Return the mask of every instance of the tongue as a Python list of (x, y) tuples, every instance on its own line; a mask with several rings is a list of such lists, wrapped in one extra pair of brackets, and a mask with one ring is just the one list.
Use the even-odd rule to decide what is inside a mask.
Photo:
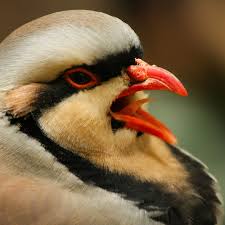
[(149, 99), (143, 99), (132, 102), (128, 105), (118, 112), (111, 112), (112, 117), (116, 120), (122, 121), (125, 123), (125, 127), (138, 131), (151, 134), (160, 138), (170, 144), (174, 144), (176, 143), (176, 139), (175, 137), (169, 129), (159, 121), (147, 112), (142, 109), (141, 108), (141, 107), (144, 103), (149, 102)]

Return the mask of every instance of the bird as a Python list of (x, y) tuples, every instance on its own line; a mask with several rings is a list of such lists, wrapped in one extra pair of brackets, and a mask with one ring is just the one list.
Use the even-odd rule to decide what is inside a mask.
[(222, 224), (222, 200), (219, 195), (217, 182), (202, 162), (179, 147), (174, 134), (165, 125), (150, 114), (147, 107), (151, 102), (150, 92), (156, 90), (165, 90), (187, 97), (187, 91), (181, 82), (168, 70), (145, 62), (143, 58), (143, 49), (139, 38), (132, 28), (120, 19), (101, 12), (86, 10), (69, 10), (51, 14), (34, 20), (18, 28), (0, 43), (0, 219), (0, 224), (5, 225), (179, 225), (211, 225)]

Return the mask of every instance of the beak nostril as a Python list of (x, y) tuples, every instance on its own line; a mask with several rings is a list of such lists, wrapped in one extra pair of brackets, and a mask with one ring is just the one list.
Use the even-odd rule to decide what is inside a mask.
[(127, 72), (130, 78), (136, 82), (142, 82), (148, 79), (147, 73), (145, 68), (143, 67), (141, 67), (137, 65), (132, 65), (127, 68)]

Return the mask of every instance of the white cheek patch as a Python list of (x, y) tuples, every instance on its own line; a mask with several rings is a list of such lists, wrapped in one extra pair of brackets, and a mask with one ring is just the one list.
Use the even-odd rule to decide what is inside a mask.
[(74, 151), (78, 151), (85, 154), (91, 154), (90, 151), (101, 152), (105, 151), (110, 154), (110, 149), (112, 152), (116, 149), (122, 149), (126, 147), (134, 141), (136, 136), (136, 132), (125, 129), (122, 129), (114, 134), (111, 128), (111, 117), (109, 116), (109, 112), (112, 102), (121, 91), (127, 87), (122, 77), (121, 76), (110, 80), (93, 89), (84, 91), (74, 95), (66, 99), (54, 107), (44, 112), (39, 121), (41, 127), (46, 134), (48, 136), (58, 144), (67, 149)]

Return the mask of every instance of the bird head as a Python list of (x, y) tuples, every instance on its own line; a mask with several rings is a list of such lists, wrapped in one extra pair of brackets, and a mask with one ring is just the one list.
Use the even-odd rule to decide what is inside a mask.
[[(149, 102), (148, 95), (142, 91), (167, 90), (186, 97), (187, 92), (179, 80), (170, 72), (157, 66), (148, 64), (142, 60), (142, 48), (138, 37), (128, 25), (117, 18), (98, 12), (80, 10), (55, 13), (38, 19), (23, 26), (7, 37), (0, 45), (0, 71), (1, 109), (11, 116), (13, 123), (19, 124), (21, 131), (37, 139), (45, 145), (49, 140), (52, 146), (56, 147), (51, 151), (56, 154), (64, 149), (59, 159), (63, 161), (64, 151), (71, 153), (70, 159), (76, 155), (87, 160), (97, 167), (114, 173), (133, 177), (142, 184), (151, 183), (158, 184), (169, 196), (174, 194), (176, 201), (172, 199), (180, 208), (178, 214), (190, 213), (191, 218), (193, 208), (199, 209), (201, 199), (207, 197), (197, 190), (198, 185), (188, 180), (192, 176), (205, 175), (203, 166), (190, 159), (194, 166), (188, 169), (184, 164), (189, 160), (182, 153), (173, 151), (167, 147), (176, 143), (176, 138), (168, 128), (148, 113), (143, 105)], [(207, 190), (215, 199), (203, 210), (211, 209), (210, 221), (215, 219), (216, 207), (214, 190), (211, 186), (212, 180), (207, 175)], [(167, 206), (165, 202), (160, 200), (161, 204)], [(188, 216), (184, 221), (191, 220)], [(195, 171), (199, 167), (199, 174)], [(184, 196), (180, 193), (184, 191)]]
[[(29, 113), (36, 114), (35, 118), (42, 130), (59, 144), (68, 149), (79, 149), (87, 151), (114, 148), (128, 148), (136, 138), (138, 132), (143, 132), (156, 136), (173, 145), (176, 141), (174, 135), (162, 124), (140, 107), (149, 100), (143, 93), (136, 93), (145, 90), (168, 90), (183, 95), (187, 95), (186, 90), (176, 77), (169, 72), (154, 65), (150, 65), (141, 60), (142, 50), (140, 42), (137, 36), (129, 26), (116, 18), (100, 13), (80, 11), (75, 14), (67, 11), (67, 16), (57, 13), (48, 17), (47, 21), (43, 18), (27, 25), (13, 34), (3, 42), (1, 49), (4, 53), (4, 59), (10, 59), (11, 63), (10, 68), (2, 73), (1, 83), (5, 89), (8, 85), (11, 91), (7, 92), (6, 103), (6, 109), (15, 117), (25, 116)], [(10, 42), (10, 48), (6, 47)]]

